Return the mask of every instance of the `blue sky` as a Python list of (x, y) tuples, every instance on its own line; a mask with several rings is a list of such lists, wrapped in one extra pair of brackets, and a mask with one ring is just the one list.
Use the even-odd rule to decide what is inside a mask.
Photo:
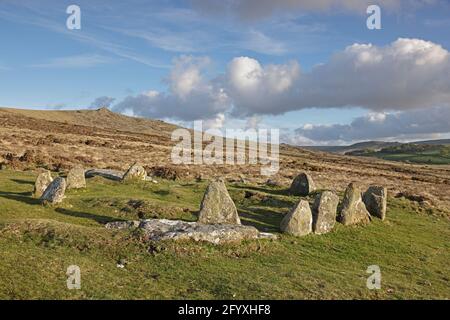
[[(378, 1), (382, 11), (382, 30), (369, 30), (366, 26), (365, 2), (327, 0), (319, 7), (309, 0), (301, 1), (241, 1), (111, 1), (101, 0), (79, 1), (16, 1), (2, 0), (0, 4), (0, 106), (27, 108), (70, 109), (97, 107), (96, 101), (107, 101), (112, 109), (124, 113), (163, 119), (188, 126), (193, 119), (203, 119), (214, 128), (268, 126), (282, 129), (285, 141), (301, 144), (341, 144), (370, 139), (405, 140), (449, 137), (450, 119), (448, 91), (450, 63), (447, 54), (450, 47), (450, 4), (446, 1), (419, 0), (413, 1), (390, 0)], [(67, 30), (66, 25), (66, 7), (76, 3), (81, 9), (81, 30)], [(372, 44), (372, 48), (360, 46), (345, 50), (354, 44)], [(423, 114), (436, 114), (439, 119), (424, 118)], [(373, 81), (365, 76), (373, 73)]]

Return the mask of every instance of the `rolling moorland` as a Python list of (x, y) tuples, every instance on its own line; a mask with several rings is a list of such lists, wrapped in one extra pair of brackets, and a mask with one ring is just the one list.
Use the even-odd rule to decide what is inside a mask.
[[(381, 159), (334, 154), (284, 145), (280, 145), (280, 172), (271, 179), (278, 183), (268, 185), (256, 165), (187, 166), (171, 164), (170, 154), (173, 143), (169, 136), (176, 126), (159, 121), (127, 117), (105, 109), (74, 111), (41, 111), (0, 109), (0, 253), (0, 298), (9, 299), (41, 298), (48, 299), (161, 299), (214, 298), (233, 299), (257, 298), (280, 299), (421, 299), (450, 299), (450, 276), (448, 268), (450, 257), (450, 166), (392, 162)], [(335, 191), (341, 198), (348, 183), (354, 180), (365, 187), (371, 184), (385, 185), (389, 192), (387, 218), (384, 222), (376, 219), (366, 226), (345, 227), (338, 224), (331, 233), (298, 238), (278, 233), (282, 216), (300, 199), (285, 192), (292, 180), (301, 170), (310, 173), (319, 188)], [(105, 229), (104, 224), (111, 221), (145, 218), (162, 218), (195, 221), (200, 202), (209, 179), (217, 175), (225, 177), (230, 194), (236, 205), (243, 224), (252, 225), (262, 231), (276, 233), (279, 240), (251, 240), (239, 244), (215, 245), (191, 242), (145, 242), (137, 231)], [(87, 168), (103, 168), (126, 170), (133, 162), (140, 162), (157, 181), (128, 184), (97, 177), (87, 179), (87, 189), (67, 191), (65, 201), (57, 206), (44, 206), (31, 195), (38, 168), (50, 169), (54, 177), (65, 174), (72, 167), (80, 164)], [(74, 264), (81, 267), (82, 290), (68, 290), (66, 286), (66, 268)], [(366, 289), (367, 266), (378, 264), (382, 271), (382, 290)], [(314, 194), (304, 198), (311, 202)]]
[(307, 147), (312, 150), (318, 150), (342, 154), (354, 156), (376, 157), (377, 158), (393, 161), (399, 161), (407, 163), (428, 164), (450, 164), (450, 140), (439, 140), (419, 141), (408, 143), (374, 141), (370, 141), (358, 143), (348, 146), (336, 146), (314, 147)]

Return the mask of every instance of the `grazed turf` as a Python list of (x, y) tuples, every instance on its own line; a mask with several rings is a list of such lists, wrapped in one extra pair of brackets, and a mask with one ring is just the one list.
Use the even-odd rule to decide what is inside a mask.
[[(31, 195), (35, 175), (30, 172), (16, 172), (2, 170), (0, 174), (0, 298), (89, 299), (161, 299), (182, 298), (243, 299), (247, 298), (292, 299), (376, 298), (385, 299), (424, 298), (431, 299), (450, 299), (450, 224), (447, 218), (437, 215), (420, 213), (405, 200), (389, 199), (388, 219), (384, 222), (376, 220), (368, 226), (346, 227), (339, 225), (331, 233), (320, 236), (311, 235), (301, 238), (282, 235), (279, 241), (251, 241), (236, 245), (216, 246), (193, 242), (152, 244), (144, 243), (137, 232), (108, 230), (103, 227), (104, 222), (120, 219), (136, 219), (140, 211), (160, 217), (194, 220), (206, 183), (178, 182), (159, 180), (159, 184), (147, 183), (128, 185), (99, 178), (89, 179), (87, 190), (69, 191), (63, 205), (56, 207), (42, 207)], [(281, 188), (275, 189), (259, 185), (228, 184), (231, 195), (237, 204), (244, 224), (251, 224), (262, 230), (276, 232), (282, 216), (298, 198), (287, 196)], [(66, 286), (66, 270), (69, 265), (78, 265), (81, 269), (82, 290), (68, 290)], [(378, 264), (382, 272), (382, 290), (366, 289), (367, 266)], [(136, 209), (127, 203), (130, 199), (144, 201), (146, 205)], [(243, 197), (245, 190), (256, 193), (250, 198)], [(125, 265), (124, 269), (116, 267), (119, 262)]]

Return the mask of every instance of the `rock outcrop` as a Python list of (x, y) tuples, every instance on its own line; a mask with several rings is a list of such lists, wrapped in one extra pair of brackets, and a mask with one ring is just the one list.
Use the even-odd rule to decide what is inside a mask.
[(52, 182), (47, 188), (43, 194), (40, 199), (43, 204), (56, 204), (61, 203), (64, 198), (66, 187), (66, 183), (65, 179), (61, 177), (56, 177)]
[(40, 198), (43, 194), (49, 185), (52, 183), (53, 179), (51, 174), (50, 171), (46, 170), (44, 171), (39, 173), (34, 185), (33, 196), (36, 198)]
[(285, 215), (281, 222), (280, 228), (282, 232), (296, 236), (304, 236), (312, 232), (312, 214), (308, 202), (304, 200), (300, 200), (290, 211), (289, 213)]
[(150, 241), (175, 240), (189, 240), (209, 242), (215, 244), (220, 244), (234, 242), (239, 242), (243, 240), (258, 239), (276, 239), (275, 235), (268, 233), (261, 233), (256, 228), (249, 226), (222, 224), (208, 225), (195, 222), (187, 222), (178, 220), (156, 219), (150, 219), (139, 221), (125, 221), (113, 222), (106, 224), (106, 228), (115, 229), (123, 229), (136, 227), (142, 230), (145, 237)]
[(123, 176), (122, 180), (126, 182), (129, 181), (141, 181), (146, 180), (147, 174), (146, 170), (141, 166), (135, 163), (127, 170)]
[(324, 191), (317, 195), (314, 202), (312, 209), (313, 221), (313, 230), (315, 234), (322, 234), (330, 232), (333, 228), (336, 222), (337, 213), (337, 209), (339, 202), (339, 197), (331, 191)]
[(66, 180), (67, 185), (67, 189), (75, 189), (86, 188), (85, 172), (84, 168), (80, 167), (76, 167), (71, 169), (68, 173)]
[(382, 186), (370, 186), (363, 195), (363, 201), (365, 204), (366, 208), (371, 215), (379, 218), (383, 221), (385, 219), (387, 206), (387, 188)]
[(208, 224), (241, 224), (236, 207), (227, 190), (225, 184), (222, 179), (214, 179), (208, 186), (204, 195), (201, 203), (198, 221), (199, 223)]
[(312, 192), (316, 190), (316, 187), (310, 175), (306, 173), (301, 173), (294, 179), (290, 187), (289, 192), (294, 195), (299, 196), (306, 196), (310, 194)]
[(347, 225), (359, 224), (366, 223), (370, 222), (370, 215), (366, 208), (361, 196), (361, 190), (359, 186), (354, 183), (350, 183), (345, 191), (343, 202), (342, 202), (338, 219), (342, 224)]

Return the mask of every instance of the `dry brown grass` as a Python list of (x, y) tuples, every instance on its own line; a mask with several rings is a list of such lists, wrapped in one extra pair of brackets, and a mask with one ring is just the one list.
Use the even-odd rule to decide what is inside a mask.
[[(17, 169), (32, 169), (38, 166), (46, 167), (52, 170), (65, 170), (79, 163), (87, 167), (119, 169), (124, 171), (132, 162), (138, 162), (147, 167), (165, 167), (176, 172), (182, 178), (193, 179), (200, 174), (206, 178), (216, 175), (222, 175), (233, 180), (242, 175), (251, 182), (264, 182), (268, 177), (261, 176), (259, 166), (253, 165), (230, 166), (226, 165), (207, 165), (175, 166), (171, 164), (170, 154), (173, 143), (170, 139), (171, 132), (178, 127), (159, 121), (128, 117), (105, 110), (59, 111), (44, 111), (5, 109), (0, 109), (0, 162)], [(308, 171), (313, 177), (320, 188), (342, 192), (350, 181), (356, 181), (366, 186), (370, 184), (381, 184), (387, 186), (391, 194), (409, 195), (411, 199), (428, 199), (417, 203), (423, 207), (432, 206), (447, 214), (450, 210), (450, 166), (419, 165), (390, 162), (372, 158), (354, 157), (307, 150), (287, 145), (280, 145), (280, 170), (275, 178), (281, 181), (288, 186), (292, 178), (300, 171)]]

